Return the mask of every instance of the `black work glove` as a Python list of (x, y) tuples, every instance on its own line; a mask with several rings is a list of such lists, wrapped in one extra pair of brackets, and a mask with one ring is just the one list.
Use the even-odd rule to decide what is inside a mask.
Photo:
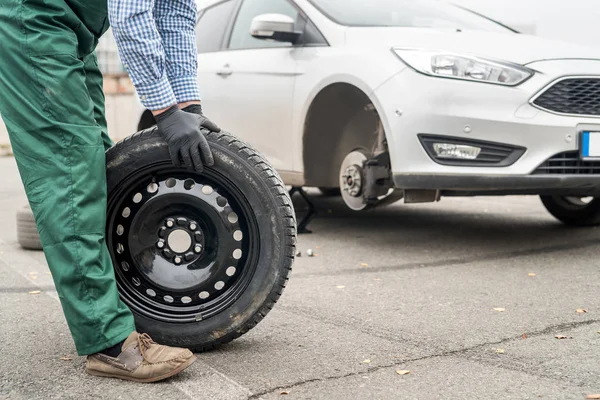
[(183, 108), (183, 111), (194, 114), (199, 115), (202, 119), (201, 126), (213, 132), (219, 132), (222, 130), (217, 125), (204, 116), (201, 105), (199, 104), (193, 104)]
[(210, 166), (214, 165), (214, 159), (208, 143), (204, 135), (200, 130), (204, 121), (202, 117), (198, 115), (185, 112), (181, 110), (175, 105), (159, 115), (155, 116), (159, 132), (167, 142), (173, 164), (177, 166), (184, 166), (202, 173), (204, 165)]

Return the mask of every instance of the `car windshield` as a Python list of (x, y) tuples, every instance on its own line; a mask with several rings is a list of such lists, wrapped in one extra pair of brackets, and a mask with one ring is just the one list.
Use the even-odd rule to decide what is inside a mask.
[(507, 33), (515, 32), (504, 26), (472, 12), (451, 4), (435, 0), (309, 0), (331, 19), (338, 23), (349, 26), (398, 27), (448, 28), (453, 29), (478, 30)]

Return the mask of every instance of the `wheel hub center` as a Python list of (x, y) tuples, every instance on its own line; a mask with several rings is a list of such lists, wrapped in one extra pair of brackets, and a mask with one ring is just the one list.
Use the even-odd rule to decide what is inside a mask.
[(362, 188), (361, 168), (356, 165), (350, 165), (346, 170), (343, 176), (344, 180), (344, 185), (343, 190), (347, 192), (353, 197), (357, 197), (361, 194)]
[(167, 243), (170, 249), (177, 253), (183, 253), (187, 252), (190, 248), (192, 244), (192, 239), (188, 232), (182, 229), (177, 229), (170, 233), (167, 239)]
[(204, 234), (197, 222), (189, 220), (180, 216), (179, 218), (168, 218), (160, 229), (158, 235), (159, 237), (156, 246), (159, 250), (164, 258), (177, 265), (184, 263), (192, 263), (204, 254)]

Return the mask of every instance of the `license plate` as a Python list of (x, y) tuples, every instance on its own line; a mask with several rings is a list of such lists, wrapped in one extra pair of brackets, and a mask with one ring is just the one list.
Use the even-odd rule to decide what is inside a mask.
[(585, 131), (581, 133), (581, 159), (600, 159), (600, 131)]

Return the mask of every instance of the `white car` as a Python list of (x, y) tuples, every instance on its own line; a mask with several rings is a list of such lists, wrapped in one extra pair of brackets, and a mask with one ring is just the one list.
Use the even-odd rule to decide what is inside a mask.
[[(539, 194), (550, 212), (565, 223), (583, 225), (600, 224), (600, 181), (600, 53), (591, 48), (520, 34), (503, 25), (460, 7), (434, 0), (204, 0), (197, 24), (200, 81), (205, 112), (212, 120), (254, 145), (270, 160), (288, 185), (320, 187), (325, 194), (340, 191), (349, 208), (360, 210), (402, 199), (407, 203), (437, 201), (442, 196), (526, 194)], [(140, 129), (152, 123), (147, 113), (140, 120)]]

